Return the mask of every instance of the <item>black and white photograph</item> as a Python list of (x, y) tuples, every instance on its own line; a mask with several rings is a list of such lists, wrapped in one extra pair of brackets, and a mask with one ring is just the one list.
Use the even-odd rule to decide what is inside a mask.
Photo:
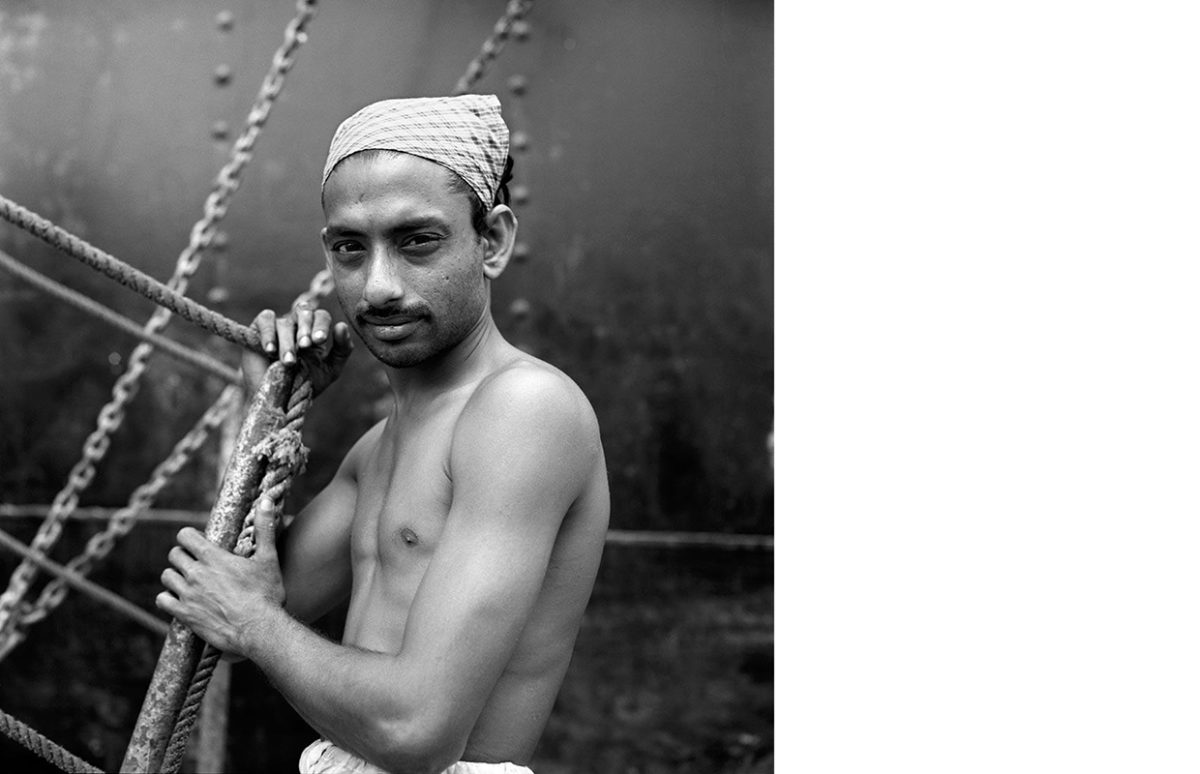
[[(776, 384), (776, 352), (793, 362), (798, 329), (776, 329), (776, 263), (813, 260), (799, 235), (812, 215), (793, 198), (815, 178), (778, 169), (776, 149), (830, 116), (775, 95), (794, 83), (795, 43), (767, 0), (602, 0), (0, 0), (0, 755), (0, 771), (369, 774), (754, 774), (807, 770), (776, 756), (776, 700), (802, 689), (776, 682), (776, 471), (793, 486), (812, 473), (776, 463), (777, 451), (803, 435), (775, 419), (809, 399)], [(818, 728), (779, 714), (781, 747), (795, 752)], [(790, 500), (777, 513), (794, 528), (817, 513)], [(797, 616), (790, 630), (823, 637)], [(779, 649), (797, 667), (812, 654)], [(796, 609), (789, 584), (777, 609)]]

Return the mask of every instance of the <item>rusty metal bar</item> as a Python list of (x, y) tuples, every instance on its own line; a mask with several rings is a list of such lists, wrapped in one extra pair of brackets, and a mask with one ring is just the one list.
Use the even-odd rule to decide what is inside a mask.
[(703, 532), (674, 532), (639, 530), (619, 530), (609, 529), (606, 538), (606, 544), (660, 548), (709, 548), (735, 550), (755, 550), (774, 551), (774, 535)]
[(161, 636), (166, 636), (169, 626), (162, 620), (113, 592), (89, 580), (80, 574), (49, 559), (31, 549), (22, 542), (4, 531), (0, 529), (0, 545), (29, 560), (46, 572), (62, 579), (70, 586), (104, 604)]
[[(609, 529), (606, 538), (607, 545), (653, 548), (703, 548), (774, 551), (774, 536), (765, 534)], [(206, 511), (198, 511), (147, 508), (139, 515), (138, 523), (203, 527), (208, 516)], [(28, 518), (45, 518), (50, 506), (37, 504), (0, 504), (0, 522)], [(107, 521), (117, 509), (100, 507), (78, 507), (67, 520), (92, 520)], [(282, 514), (281, 524), (288, 524), (294, 515)]]
[[(175, 509), (147, 508), (140, 510), (137, 519), (137, 524), (173, 525), (178, 527), (193, 526), (203, 530), (211, 511)], [(51, 508), (48, 504), (26, 504), (0, 503), (0, 523), (22, 519), (45, 519)], [(79, 506), (64, 521), (71, 522), (88, 521), (108, 522), (119, 509), (113, 507)]]
[[(216, 665), (200, 707), (198, 719), (188, 753), (190, 757), (192, 771), (217, 773), (226, 771), (227, 730), (230, 703), (231, 663), (222, 659)], [(240, 413), (240, 396), (236, 396), (234, 410), (228, 414), (221, 426), (220, 442), (217, 449), (219, 470), (226, 469), (233, 457), (239, 430), (237, 417)]]
[[(267, 460), (254, 452), (255, 447), (285, 423), (285, 413), (296, 371), (277, 362), (271, 365), (250, 404), (217, 500), (204, 533), (215, 544), (232, 552), (246, 516), (252, 506), (267, 466)], [(175, 618), (172, 623), (122, 764), (121, 772), (138, 772), (146, 774), (160, 770), (164, 753), (205, 644)]]

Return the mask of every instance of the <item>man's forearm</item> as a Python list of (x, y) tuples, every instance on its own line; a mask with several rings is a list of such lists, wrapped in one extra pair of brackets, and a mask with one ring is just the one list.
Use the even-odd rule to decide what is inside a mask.
[(458, 751), (450, 751), (421, 730), (418, 707), (404, 696), (405, 683), (396, 656), (338, 644), (323, 637), (278, 608), (274, 608), (247, 632), (241, 649), (255, 662), (302, 717), (327, 739), (377, 765), (396, 771), (440, 770), (457, 758)]

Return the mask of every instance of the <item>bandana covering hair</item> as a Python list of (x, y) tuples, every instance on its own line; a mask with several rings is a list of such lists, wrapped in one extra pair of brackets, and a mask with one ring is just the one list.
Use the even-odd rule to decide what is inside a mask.
[(393, 99), (380, 101), (363, 108), (345, 120), (334, 134), (324, 168), (322, 190), (336, 165), (350, 155), (366, 150), (389, 150), (407, 153), (432, 161), (458, 174), (472, 189), (488, 209), (492, 206), (508, 154), (509, 131), (501, 116), (500, 103), (495, 95), (472, 95), (451, 97)]

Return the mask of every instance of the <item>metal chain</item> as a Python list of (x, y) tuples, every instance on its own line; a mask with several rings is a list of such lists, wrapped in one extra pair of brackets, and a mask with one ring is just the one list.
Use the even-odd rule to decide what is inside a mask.
[[(136, 379), (121, 378), (113, 387), (114, 400), (101, 410), (97, 420), (97, 426), (85, 441), (82, 457), (70, 471), (66, 486), (55, 496), (48, 514), (31, 544), (31, 548), (44, 556), (61, 535), (62, 524), (78, 504), (79, 494), (89, 486), (95, 475), (97, 465), (103, 458), (109, 446), (111, 434), (119, 427), (124, 417), (124, 407), (137, 391)], [(9, 631), (12, 625), (12, 613), (36, 575), (36, 565), (24, 559), (11, 576), (7, 590), (0, 597), (0, 631)]]
[[(156, 467), (148, 481), (137, 488), (130, 497), (128, 504), (112, 515), (104, 531), (91, 536), (83, 552), (66, 564), (67, 568), (85, 576), (112, 551), (117, 541), (131, 531), (140, 515), (151, 506), (160, 492), (183, 467), (191, 460), (213, 431), (221, 427), (229, 413), (237, 403), (241, 393), (241, 386), (229, 385), (189, 432), (177, 443), (168, 457)], [(41, 620), (62, 602), (69, 589), (65, 582), (57, 580), (48, 584), (42, 591), (37, 601), (21, 617), (22, 623), (27, 625)]]
[[(111, 515), (106, 529), (89, 539), (84, 553), (71, 560), (66, 567), (84, 576), (115, 547), (116, 542), (133, 528), (139, 515), (151, 506), (161, 490), (203, 444), (211, 431), (221, 425), (236, 402), (240, 389), (230, 385), (152, 474), (150, 480), (135, 490), (126, 506)], [(71, 589), (64, 581), (57, 579), (47, 584), (34, 604), (22, 602), (18, 605), (18, 625), (0, 634), (0, 660), (24, 639), (27, 627), (42, 620), (62, 603)], [(303, 373), (291, 398), (286, 418), (287, 428), (298, 443), (304, 415), (312, 401), (312, 383)], [(263, 484), (263, 496), (268, 494), (277, 505), (281, 506), (292, 477), (303, 467), (304, 448), (299, 446), (299, 459), (281, 485), (278, 471), (273, 467)], [(252, 511), (239, 538), (239, 546), (247, 539), (252, 541)], [(320, 292), (321, 287), (315, 279), (308, 292), (300, 294), (296, 299), (297, 303), (307, 297), (309, 293)]]
[(453, 95), (461, 95), (473, 86), (485, 73), (487, 67), (502, 51), (514, 24), (525, 16), (531, 8), (533, 0), (510, 0), (504, 13), (496, 23), (491, 34), (483, 43), (480, 53), (469, 63), (466, 73), (460, 78), (453, 91)]
[[(230, 197), (240, 184), (240, 175), (251, 157), (251, 151), (282, 88), (285, 76), (294, 64), (295, 52), (307, 37), (305, 28), (315, 15), (316, 0), (298, 0), (296, 15), (285, 29), (285, 41), (275, 53), (271, 68), (262, 85), (249, 114), (246, 125), (234, 145), (232, 158), (218, 173), (216, 186), (205, 201), (203, 218), (192, 227), (189, 244), (178, 258), (175, 271), (167, 285), (180, 294), (186, 293), (187, 281), (198, 268), (204, 251), (215, 236), (217, 224), (226, 214)], [(63, 522), (78, 505), (79, 494), (89, 486), (95, 475), (95, 468), (107, 451), (112, 433), (120, 426), (125, 414), (125, 408), (137, 392), (139, 381), (153, 348), (144, 342), (136, 346), (128, 360), (127, 369), (113, 386), (111, 401), (100, 411), (95, 429), (85, 443), (82, 456), (69, 474), (67, 484), (55, 497), (48, 515), (31, 544), (33, 549), (44, 555), (53, 547), (61, 533)], [(0, 631), (5, 631), (13, 625), (13, 612), (36, 576), (36, 565), (24, 559), (11, 576), (7, 590), (0, 597)], [(170, 311), (160, 306), (145, 324), (145, 331), (159, 333), (172, 316)]]
[[(187, 434), (177, 443), (168, 458), (155, 469), (149, 481), (135, 489), (126, 506), (118, 510), (110, 517), (106, 529), (90, 538), (83, 553), (73, 559), (65, 566), (85, 577), (96, 563), (108, 555), (118, 539), (128, 533), (136, 523), (138, 516), (151, 505), (159, 493), (177, 472), (182, 469), (202, 446), (214, 428), (219, 427), (239, 397), (240, 388), (232, 385), (227, 387)], [(19, 601), (12, 625), (0, 633), (0, 660), (25, 639), (28, 627), (40, 621), (61, 604), (71, 588), (63, 579), (54, 579), (42, 589), (35, 603)]]
[(309, 305), (316, 304), (332, 292), (334, 288), (332, 276), (328, 269), (322, 269), (313, 277), (307, 290), (299, 294), (294, 302), (293, 307), (302, 302)]
[(209, 245), (216, 234), (216, 224), (227, 212), (229, 200), (240, 184), (240, 175), (252, 156), (252, 150), (272, 109), (282, 90), (285, 77), (294, 64), (296, 51), (307, 39), (306, 27), (315, 16), (317, 0), (298, 0), (296, 14), (285, 30), (285, 41), (274, 54), (271, 68), (264, 80), (249, 113), (246, 124), (233, 146), (233, 157), (218, 173), (216, 187), (205, 202), (205, 218), (194, 225), (192, 231), (191, 256), (186, 249), (180, 260), (193, 264), (192, 272), (198, 267), (201, 251)]

